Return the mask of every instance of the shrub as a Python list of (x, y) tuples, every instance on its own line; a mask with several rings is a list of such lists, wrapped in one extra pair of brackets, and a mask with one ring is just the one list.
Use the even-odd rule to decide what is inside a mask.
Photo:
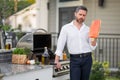
[(104, 69), (102, 63), (95, 61), (93, 64), (91, 73), (90, 78), (90, 80), (105, 80)]
[(104, 73), (105, 77), (109, 76), (110, 72), (109, 67), (109, 63), (107, 62), (103, 62), (102, 65), (104, 69)]
[(116, 76), (116, 77), (120, 80), (120, 65), (119, 63), (118, 70)]
[(99, 62), (94, 59), (94, 54), (92, 52), (93, 63), (91, 72), (90, 76), (90, 80), (105, 80), (106, 77), (110, 74), (109, 67), (109, 63), (107, 62)]

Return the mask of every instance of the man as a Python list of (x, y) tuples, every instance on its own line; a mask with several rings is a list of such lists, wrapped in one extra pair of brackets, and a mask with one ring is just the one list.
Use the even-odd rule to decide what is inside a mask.
[(59, 38), (58, 37), (58, 41), (57, 48), (55, 54), (56, 54), (55, 59), (56, 66), (57, 68), (61, 68), (61, 64), (59, 63), (60, 55), (61, 55), (65, 45), (65, 43), (67, 43), (67, 47), (70, 54), (70, 80), (89, 80), (89, 77), (92, 64), (92, 59), (91, 54), (92, 50), (94, 50), (96, 46), (96, 39), (92, 40), (90, 39), (88, 35), (89, 33), (89, 27), (84, 24), (85, 19), (87, 14), (87, 8), (84, 6), (81, 6), (77, 7), (74, 13), (75, 18), (72, 22), (67, 24), (62, 27)]

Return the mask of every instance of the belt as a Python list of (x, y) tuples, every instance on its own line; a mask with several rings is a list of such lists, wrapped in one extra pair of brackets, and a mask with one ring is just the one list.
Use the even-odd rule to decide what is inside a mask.
[(87, 52), (87, 53), (75, 54), (70, 54), (70, 57), (82, 57), (80, 58), (85, 57), (91, 56), (91, 52)]

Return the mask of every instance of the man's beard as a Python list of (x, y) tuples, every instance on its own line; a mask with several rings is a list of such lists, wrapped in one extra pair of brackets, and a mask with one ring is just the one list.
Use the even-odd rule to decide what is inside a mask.
[(84, 22), (84, 19), (80, 18), (81, 19), (76, 18), (76, 21), (80, 24)]

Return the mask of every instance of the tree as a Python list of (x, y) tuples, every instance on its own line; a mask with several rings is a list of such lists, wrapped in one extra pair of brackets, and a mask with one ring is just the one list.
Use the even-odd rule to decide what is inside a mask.
[(11, 15), (12, 15), (17, 12), (32, 4), (36, 1), (34, 0), (0, 0), (0, 26), (3, 25), (3, 20), (4, 20)]
[(3, 20), (4, 20), (9, 16), (14, 13), (13, 6), (14, 6), (13, 1), (5, 0), (0, 0), (0, 22), (1, 24), (0, 25), (3, 25)]
[(14, 0), (14, 11), (17, 12), (17, 10), (18, 0)]
[(34, 4), (36, 0), (27, 0), (28, 2), (33, 4), (33, 2)]

